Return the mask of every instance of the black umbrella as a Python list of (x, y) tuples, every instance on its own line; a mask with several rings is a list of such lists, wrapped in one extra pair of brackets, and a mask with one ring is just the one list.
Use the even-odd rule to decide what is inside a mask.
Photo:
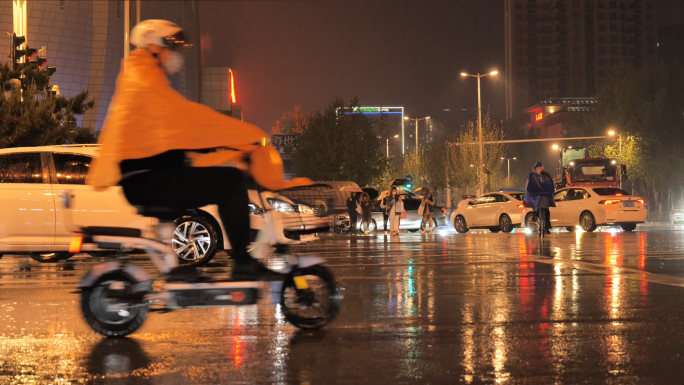
[(370, 200), (372, 200), (376, 199), (379, 195), (379, 191), (371, 187), (365, 187), (361, 189), (363, 190), (362, 191), (368, 194)]

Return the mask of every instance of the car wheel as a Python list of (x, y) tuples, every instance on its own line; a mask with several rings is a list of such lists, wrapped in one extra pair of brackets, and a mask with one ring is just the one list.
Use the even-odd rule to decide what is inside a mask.
[(592, 213), (587, 211), (587, 212), (582, 213), (580, 217), (580, 225), (584, 231), (588, 232), (592, 232), (596, 230), (597, 226), (593, 215)]
[(68, 259), (74, 255), (74, 254), (66, 252), (53, 252), (51, 253), (30, 253), (29, 256), (33, 259), (38, 262), (45, 263), (50, 263)]
[(198, 266), (205, 265), (213, 258), (217, 251), (217, 247), (218, 237), (217, 232), (209, 221), (199, 216), (178, 218), (174, 223), (176, 227), (173, 234), (172, 242), (172, 246), (181, 263)]
[(464, 217), (460, 215), (459, 215), (455, 218), (454, 223), (454, 227), (458, 233), (464, 233), (468, 232), (468, 228)]
[(490, 226), (489, 231), (493, 233), (497, 233), (501, 231), (500, 227), (491, 227)]
[[(433, 231), (437, 227), (437, 223), (436, 219), (433, 218), (432, 222), (432, 226), (431, 227)], [(423, 219), (421, 222), (420, 229), (421, 231), (426, 230), (425, 225), (425, 223)]]
[(568, 232), (574, 232), (576, 231), (576, 227), (574, 226), (568, 226), (566, 227), (565, 227)]
[(502, 214), (500, 218), (499, 219), (499, 227), (502, 232), (509, 233), (513, 230), (513, 226), (511, 218), (506, 214)]
[(638, 224), (632, 223), (628, 224), (623, 224), (619, 226), (626, 232), (630, 232), (636, 229), (637, 225)]
[(525, 226), (535, 235), (538, 231), (538, 216), (532, 212), (528, 213), (525, 219)]

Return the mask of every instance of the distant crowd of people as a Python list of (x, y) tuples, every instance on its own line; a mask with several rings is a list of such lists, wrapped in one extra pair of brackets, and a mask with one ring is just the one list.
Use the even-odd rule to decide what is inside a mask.
[[(353, 235), (360, 231), (367, 235), (377, 230), (373, 224), (371, 213), (373, 206), (378, 203), (377, 199), (370, 199), (369, 193), (352, 193), (346, 202), (349, 218), (349, 232)], [(404, 205), (405, 195), (400, 194), (396, 187), (393, 187), (386, 196), (381, 196), (379, 202), (379, 207), (382, 211), (383, 217), (383, 227), (386, 235), (398, 236), (400, 232), (401, 219), (407, 219), (407, 214)], [(431, 192), (426, 192), (421, 198), (421, 204), (418, 210), (418, 214), (423, 216), (423, 222), (424, 224), (423, 233), (429, 232), (434, 233), (433, 222), (433, 208), (435, 204), (434, 198)], [(387, 230), (389, 222), (389, 231)]]

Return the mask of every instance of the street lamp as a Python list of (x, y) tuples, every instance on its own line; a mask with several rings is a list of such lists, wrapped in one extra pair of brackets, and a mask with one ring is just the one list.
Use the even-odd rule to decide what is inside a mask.
[(553, 145), (552, 146), (553, 150), (558, 150), (559, 148), (560, 147), (556, 144), (555, 144)]
[(616, 133), (614, 130), (610, 130), (608, 133), (609, 136), (614, 136), (617, 134), (618, 138), (619, 148), (619, 154), (621, 157), (621, 133)]
[(480, 78), (487, 76), (496, 76), (498, 73), (498, 71), (492, 71), (487, 74), (483, 74), (471, 75), (462, 71), (461, 76), (466, 77), (473, 77), (477, 78), (478, 92), (478, 120), (479, 142), (479, 158), (480, 162), (479, 175), (480, 179), (479, 183), (480, 193), (484, 193), (484, 189), (483, 154), (482, 126), (481, 125), (481, 95)]
[(431, 118), (428, 116), (424, 118), (418, 118), (412, 119), (408, 117), (404, 117), (405, 120), (411, 120), (415, 121), (416, 129), (416, 155), (418, 155), (418, 121), (423, 120), (428, 120)]
[(502, 160), (507, 160), (508, 166), (508, 174), (507, 179), (509, 186), (510, 184), (510, 160), (515, 160), (518, 158), (514, 157), (511, 158), (501, 157)]
[[(387, 158), (389, 158), (389, 137), (387, 137), (386, 139), (387, 143), (386, 141), (387, 149)], [(399, 135), (395, 135), (391, 138), (399, 138)]]

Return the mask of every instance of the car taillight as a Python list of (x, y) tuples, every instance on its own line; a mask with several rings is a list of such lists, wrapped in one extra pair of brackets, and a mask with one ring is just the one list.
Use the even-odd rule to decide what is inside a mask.
[[(642, 204), (645, 204), (645, 201), (642, 199), (637, 199), (638, 202)], [(680, 210), (675, 210), (678, 211)]]
[(609, 199), (607, 200), (603, 200), (598, 203), (601, 204), (608, 205), (621, 202), (621, 200), (617, 199)]
[(446, 209), (442, 207), (443, 208), (440, 208), (443, 213), (446, 214), (447, 212), (447, 210)]
[(525, 207), (525, 205), (523, 204), (521, 204), (517, 207), (520, 209), (524, 209)]
[(83, 236), (81, 235), (76, 235), (71, 238), (71, 240), (69, 248), (69, 253), (79, 253), (81, 250), (81, 248), (83, 240)]

